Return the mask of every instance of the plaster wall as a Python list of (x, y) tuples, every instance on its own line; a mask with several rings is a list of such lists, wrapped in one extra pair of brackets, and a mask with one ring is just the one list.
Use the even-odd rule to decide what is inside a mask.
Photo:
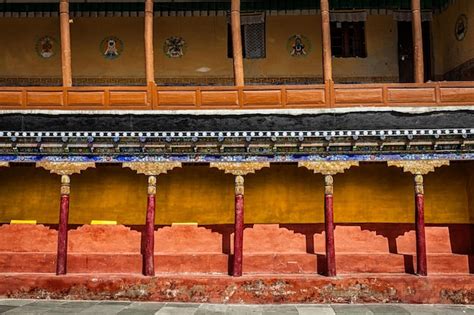
[[(369, 163), (335, 176), (335, 221), (339, 223), (414, 223), (413, 200), (413, 177), (396, 168), (388, 168), (384, 163)], [(265, 169), (246, 177), (245, 222), (250, 223), (323, 223), (323, 177), (293, 165), (274, 165), (269, 169)], [(216, 169), (193, 165), (178, 169), (158, 177), (156, 224), (162, 225), (177, 222), (195, 222), (201, 225), (218, 224), (229, 224), (233, 222), (233, 176), (224, 174)], [(146, 195), (146, 177), (116, 166), (100, 166), (72, 176), (71, 186), (70, 224), (89, 224), (91, 220), (116, 220), (119, 224), (132, 225), (141, 225), (145, 223)], [(33, 219), (39, 223), (54, 224), (58, 223), (59, 195), (59, 176), (52, 175), (43, 170), (25, 166), (15, 166), (0, 170), (0, 222), (8, 222), (12, 219)], [(426, 203), (426, 222), (434, 224), (463, 223), (474, 223), (474, 209), (472, 199), (474, 195), (473, 174), (470, 170), (472, 163), (454, 163), (449, 167), (444, 167), (425, 177)]]
[[(474, 59), (474, 32), (472, 28), (474, 17), (474, 2), (471, 0), (457, 0), (446, 10), (439, 15), (435, 15), (432, 25), (433, 27), (433, 41), (435, 68), (435, 72), (438, 77), (442, 76), (448, 72), (468, 61)], [(467, 15), (468, 21), (468, 28), (465, 39), (459, 42), (455, 36), (455, 25), (456, 21), (461, 14)]]
[[(227, 23), (225, 17), (156, 17), (154, 35), (155, 69), (156, 78), (229, 78), (233, 77), (232, 59), (227, 58)], [(71, 26), (72, 64), (74, 78), (98, 78), (102, 79), (117, 78), (144, 79), (145, 75), (144, 70), (144, 59), (143, 18), (102, 17), (104, 18), (75, 18)], [(266, 22), (266, 42), (267, 56), (263, 59), (245, 60), (245, 75), (250, 78), (293, 77), (322, 77), (321, 54), (321, 20), (319, 15), (314, 16), (268, 16)], [(0, 77), (40, 78), (61, 77), (61, 66), (59, 24), (58, 18), (1, 18), (0, 27), (10, 31), (0, 34), (0, 52), (5, 58), (0, 59)], [(389, 81), (396, 81), (398, 74), (397, 51), (397, 34), (396, 23), (391, 16), (368, 16), (366, 27), (368, 58), (333, 58), (335, 77), (364, 82), (382, 78)], [(116, 36), (122, 40), (124, 47), (122, 54), (119, 58), (113, 60), (105, 59), (99, 44), (106, 36)], [(305, 35), (310, 40), (309, 55), (302, 57), (291, 57), (288, 50), (288, 39), (295, 34)], [(164, 40), (171, 36), (182, 36), (186, 42), (185, 55), (181, 58), (168, 58), (163, 51)], [(57, 40), (54, 49), (57, 55), (48, 59), (41, 58), (36, 51), (35, 46), (38, 39), (46, 35), (51, 36)]]

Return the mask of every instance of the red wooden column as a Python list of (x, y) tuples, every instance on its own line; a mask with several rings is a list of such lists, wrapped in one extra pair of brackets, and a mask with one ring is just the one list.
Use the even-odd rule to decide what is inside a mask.
[(145, 229), (144, 258), (143, 259), (144, 268), (143, 272), (145, 276), (154, 276), (155, 273), (154, 268), (154, 238), (155, 216), (155, 207), (156, 185), (156, 176), (148, 176), (148, 192), (147, 207)]
[(427, 276), (428, 271), (427, 268), (427, 258), (425, 233), (424, 210), (424, 189), (423, 176), (431, 172), (434, 172), (436, 167), (446, 166), (450, 164), (450, 160), (402, 160), (398, 161), (387, 161), (388, 166), (395, 166), (401, 168), (406, 172), (408, 172), (414, 175), (415, 187), (415, 221), (416, 243), (416, 256), (417, 268), (416, 273), (420, 276)]
[(421, 276), (427, 276), (427, 262), (426, 243), (425, 232), (424, 209), (424, 196), (423, 175), (415, 175), (415, 219), (416, 241), (417, 268), (417, 274)]
[(243, 256), (243, 242), (244, 220), (244, 177), (239, 175), (235, 177), (235, 218), (234, 225), (235, 223), (234, 234), (234, 255), (232, 275), (236, 277), (242, 276)]
[(333, 80), (332, 67), (332, 53), (331, 44), (330, 23), (329, 0), (320, 0), (321, 15), (322, 29), (322, 50), (323, 72), (323, 78), (325, 83)]
[(325, 242), (327, 271), (327, 275), (331, 277), (336, 276), (336, 262), (335, 253), (334, 230), (334, 222), (333, 199), (333, 175), (325, 175), (325, 210), (324, 214), (325, 220), (325, 231), (326, 235)]
[(336, 267), (335, 246), (335, 242), (334, 231), (335, 227), (334, 222), (333, 197), (333, 175), (343, 172), (353, 166), (357, 166), (360, 164), (356, 161), (303, 161), (298, 163), (298, 167), (303, 167), (316, 173), (324, 175), (325, 184), (324, 207), (325, 237), (326, 264), (327, 272), (327, 276), (332, 277), (337, 275)]
[(147, 85), (155, 83), (154, 64), (154, 59), (153, 36), (153, 19), (154, 15), (153, 10), (153, 0), (145, 0), (145, 19), (144, 32), (145, 54), (145, 65)]
[(66, 274), (67, 268), (67, 258), (68, 236), (68, 227), (70, 192), (70, 179), (69, 175), (62, 175), (61, 180), (61, 189), (60, 212), (59, 216), (58, 239), (57, 255), (56, 274), (58, 275), (62, 275)]
[(67, 273), (67, 260), (68, 238), (68, 221), (69, 215), (70, 193), (70, 175), (80, 172), (88, 168), (95, 167), (95, 163), (85, 162), (58, 162), (42, 161), (36, 163), (36, 167), (41, 167), (53, 173), (61, 176), (60, 201), (60, 210), (59, 217), (58, 238), (56, 271), (56, 275), (63, 275)]
[(146, 276), (155, 276), (154, 259), (154, 241), (155, 221), (156, 185), (157, 179), (156, 177), (161, 174), (165, 174), (172, 169), (182, 167), (181, 162), (155, 162), (151, 161), (149, 162), (131, 162), (123, 163), (122, 167), (131, 169), (135, 171), (139, 174), (143, 174), (148, 176), (147, 201), (146, 220), (144, 230), (143, 255), (143, 274)]
[(414, 73), (415, 83), (424, 83), (424, 62), (423, 43), (422, 30), (421, 7), (420, 0), (411, 0), (412, 18), (412, 30), (413, 38), (414, 60)]
[(270, 162), (214, 162), (209, 164), (211, 168), (217, 168), (235, 176), (235, 202), (234, 241), (234, 252), (232, 264), (232, 269), (230, 273), (233, 277), (238, 277), (242, 276), (243, 270), (243, 249), (244, 227), (244, 175), (252, 173), (265, 167), (270, 167)]
[(69, 0), (60, 0), (60, 23), (61, 45), (61, 51), (62, 73), (63, 87), (72, 87), (72, 78), (71, 55), (71, 48), (70, 29), (70, 25), (69, 4)]

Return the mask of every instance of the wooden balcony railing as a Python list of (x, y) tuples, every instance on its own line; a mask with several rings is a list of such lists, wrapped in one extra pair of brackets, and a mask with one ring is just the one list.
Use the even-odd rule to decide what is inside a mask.
[(0, 87), (0, 109), (48, 109), (71, 110), (149, 110), (248, 109), (320, 108), (378, 106), (382, 107), (474, 105), (474, 82), (437, 82), (418, 84), (340, 84), (285, 86), (208, 87), (158, 87), (151, 85), (147, 87), (32, 87)]

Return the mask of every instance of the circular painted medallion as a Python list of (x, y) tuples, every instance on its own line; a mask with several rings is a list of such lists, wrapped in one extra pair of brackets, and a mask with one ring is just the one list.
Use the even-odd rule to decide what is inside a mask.
[(124, 45), (123, 44), (122, 39), (121, 41), (118, 37), (112, 36), (107, 36), (101, 41), (100, 46), (100, 51), (103, 56), (107, 59), (108, 59), (112, 60), (117, 58), (122, 54)]
[(311, 52), (311, 42), (306, 36), (297, 34), (292, 36), (288, 39), (287, 46), (287, 50), (291, 57), (303, 57), (307, 55)]
[(36, 51), (41, 58), (48, 59), (52, 57), (56, 54), (56, 41), (53, 37), (49, 36), (44, 36), (40, 38), (39, 38), (36, 43)]
[(163, 53), (170, 58), (179, 58), (184, 56), (186, 48), (186, 44), (185, 40), (181, 37), (177, 36), (171, 36), (165, 40), (163, 47)]
[(462, 14), (463, 15), (460, 15), (456, 21), (455, 28), (455, 36), (458, 41), (462, 41), (465, 37), (468, 29), (468, 20), (466, 15)]

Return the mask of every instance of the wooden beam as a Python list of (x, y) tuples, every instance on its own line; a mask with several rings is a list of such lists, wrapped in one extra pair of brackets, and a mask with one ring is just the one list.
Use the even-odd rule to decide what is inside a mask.
[(69, 13), (69, 0), (60, 0), (60, 22), (61, 44), (61, 53), (62, 67), (62, 71), (63, 87), (71, 87), (72, 85), (71, 53), (70, 32), (70, 26), (69, 22), (70, 18)]
[(422, 28), (421, 11), (421, 7), (420, 0), (411, 0), (412, 14), (412, 26), (413, 40), (414, 62), (414, 77), (416, 83), (424, 83), (424, 74), (423, 45)]
[(145, 25), (144, 32), (145, 54), (145, 64), (146, 76), (147, 84), (155, 83), (154, 64), (154, 60), (153, 37), (153, 0), (145, 0)]
[(322, 44), (323, 78), (325, 82), (333, 80), (332, 67), (332, 57), (331, 44), (330, 23), (329, 0), (320, 0), (321, 13), (322, 25)]
[(234, 74), (235, 86), (244, 86), (244, 79), (243, 60), (242, 37), (241, 30), (240, 7), (240, 0), (232, 0), (231, 5), (231, 26), (232, 32), (233, 54)]

